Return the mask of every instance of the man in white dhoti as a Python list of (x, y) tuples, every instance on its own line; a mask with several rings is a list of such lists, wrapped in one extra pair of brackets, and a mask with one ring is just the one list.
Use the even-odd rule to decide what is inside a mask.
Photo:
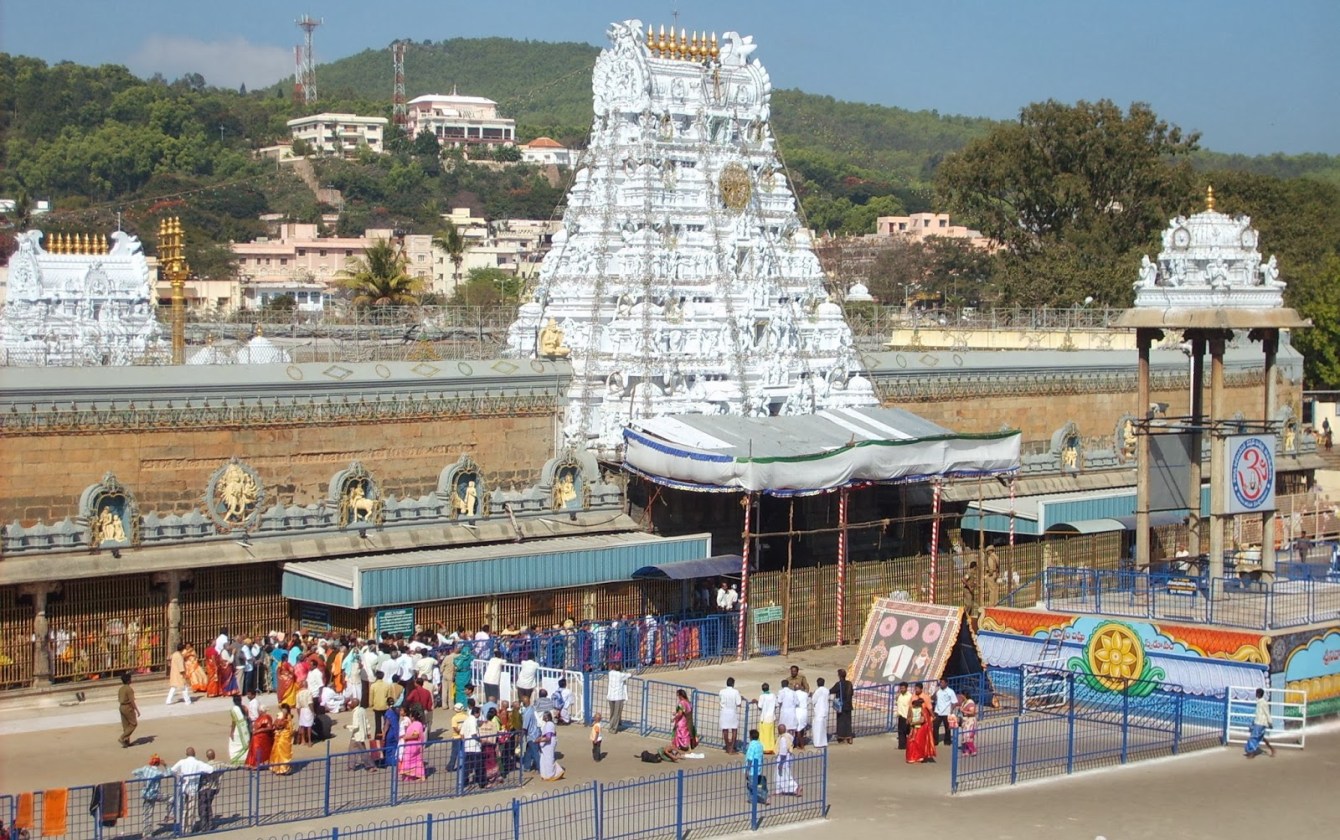
[(779, 724), (777, 728), (777, 752), (778, 758), (775, 771), (775, 792), (786, 795), (801, 796), (803, 792), (799, 784), (792, 774), (792, 735), (785, 725)]
[(780, 689), (778, 693), (778, 722), (780, 726), (785, 726), (787, 731), (794, 733), (797, 728), (796, 703), (795, 693), (789, 684), (789, 680), (782, 680)]
[(729, 754), (736, 754), (739, 725), (739, 711), (743, 701), (741, 694), (735, 687), (735, 681), (733, 677), (729, 677), (726, 682), (726, 687), (719, 692), (720, 710), (719, 718), (725, 752)]
[(818, 678), (816, 682), (816, 686), (813, 696), (813, 711), (811, 723), (811, 743), (816, 747), (826, 747), (828, 743), (827, 726), (830, 704), (830, 693), (823, 678)]
[(794, 688), (796, 729), (794, 731), (794, 747), (798, 750), (803, 748), (807, 739), (806, 731), (810, 723), (810, 697), (807, 691), (800, 688)]

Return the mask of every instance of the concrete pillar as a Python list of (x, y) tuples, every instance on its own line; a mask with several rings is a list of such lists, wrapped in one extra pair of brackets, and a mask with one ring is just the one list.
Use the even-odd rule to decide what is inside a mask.
[(1141, 570), (1147, 569), (1150, 563), (1151, 540), (1150, 523), (1150, 475), (1151, 463), (1148, 424), (1150, 397), (1150, 354), (1152, 345), (1158, 334), (1157, 330), (1141, 328), (1136, 330), (1138, 357), (1137, 388), (1138, 411), (1146, 417), (1141, 433), (1137, 437), (1137, 488), (1136, 511), (1136, 567)]
[(1203, 405), (1205, 337), (1199, 333), (1189, 336), (1192, 346), (1192, 356), (1190, 368), (1191, 383), (1190, 408), (1191, 424), (1190, 461), (1188, 497), (1189, 510), (1188, 521), (1187, 550), (1193, 558), (1202, 552), (1201, 523), (1203, 513), (1201, 506), (1202, 467), (1201, 456), (1204, 438), (1202, 431), (1204, 411)]
[(59, 583), (32, 583), (21, 585), (20, 590), (21, 594), (29, 596), (33, 599), (34, 615), (32, 637), (33, 674), (32, 685), (37, 686), (50, 686), (52, 674), (51, 647), (49, 635), (49, 624), (47, 616), (47, 603), (49, 595), (59, 591)]
[[(1279, 342), (1279, 331), (1274, 329), (1264, 331), (1262, 337), (1264, 353), (1265, 390), (1264, 397), (1264, 420), (1267, 430), (1273, 430), (1272, 419), (1274, 415), (1277, 397), (1277, 358)], [(1276, 512), (1273, 508), (1263, 513), (1262, 528), (1261, 563), (1264, 579), (1268, 581), (1274, 578), (1276, 567), (1276, 555), (1274, 541), (1274, 536), (1276, 521)]]
[(1211, 374), (1211, 405), (1208, 425), (1211, 429), (1211, 508), (1208, 564), (1212, 595), (1218, 595), (1214, 588), (1224, 575), (1225, 527), (1227, 506), (1224, 488), (1226, 465), (1221, 443), (1222, 431), (1216, 426), (1226, 418), (1226, 399), (1224, 361), (1226, 338), (1221, 334), (1216, 334), (1208, 341), (1212, 361)]

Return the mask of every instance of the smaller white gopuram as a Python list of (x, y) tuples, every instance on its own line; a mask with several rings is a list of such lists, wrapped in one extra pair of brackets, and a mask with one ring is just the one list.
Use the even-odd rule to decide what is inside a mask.
[(32, 230), (17, 234), (17, 250), (10, 259), (8, 286), (3, 314), (0, 318), (0, 348), (3, 352), (3, 364), (13, 366), (79, 366), (126, 365), (160, 359), (169, 353), (155, 314), (152, 275), (139, 239), (120, 230), (112, 233), (109, 240), (100, 234), (55, 234), (44, 249), (42, 231)]

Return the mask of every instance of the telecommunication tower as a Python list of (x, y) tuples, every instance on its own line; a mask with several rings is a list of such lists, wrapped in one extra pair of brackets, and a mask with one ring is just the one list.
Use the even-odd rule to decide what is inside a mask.
[[(317, 94), (313, 45), (313, 31), (322, 24), (322, 20), (305, 15), (296, 21), (296, 25), (305, 32), (305, 36), (299, 63), (299, 82), (304, 102), (309, 104), (317, 101)], [(298, 90), (295, 86), (295, 95)]]
[(404, 58), (406, 41), (396, 40), (391, 45), (393, 61), (393, 124), (403, 129), (407, 126), (408, 120), (404, 76)]
[(303, 57), (303, 49), (301, 45), (294, 46), (294, 57), (295, 61), (294, 70), (293, 105), (300, 107), (305, 104), (305, 99), (303, 79), (303, 70), (304, 66)]

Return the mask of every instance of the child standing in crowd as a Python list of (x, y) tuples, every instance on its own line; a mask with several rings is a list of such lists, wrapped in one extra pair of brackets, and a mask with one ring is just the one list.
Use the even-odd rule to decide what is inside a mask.
[(593, 716), (593, 720), (591, 728), (590, 737), (592, 748), (592, 757), (595, 762), (599, 762), (603, 759), (602, 746), (602, 715), (597, 711)]

